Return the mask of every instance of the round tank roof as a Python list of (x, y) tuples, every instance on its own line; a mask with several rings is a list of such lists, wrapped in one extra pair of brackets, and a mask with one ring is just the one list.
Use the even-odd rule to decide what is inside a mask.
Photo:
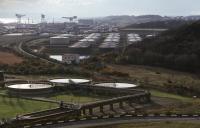
[(9, 85), (8, 88), (15, 89), (34, 89), (32, 90), (37, 89), (45, 89), (50, 88), (53, 86), (46, 84), (15, 84), (13, 85)]
[(114, 88), (134, 88), (138, 86), (138, 85), (131, 84), (125, 83), (102, 83), (98, 84), (95, 84), (95, 86), (109, 87)]
[(50, 82), (55, 83), (67, 84), (72, 83), (78, 84), (85, 83), (89, 83), (90, 81), (91, 80), (83, 79), (52, 79), (54, 80), (50, 80)]

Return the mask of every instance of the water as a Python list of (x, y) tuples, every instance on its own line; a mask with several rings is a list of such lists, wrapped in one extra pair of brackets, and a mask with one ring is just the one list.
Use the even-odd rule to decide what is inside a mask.
[(0, 22), (3, 23), (16, 23), (18, 21), (16, 19), (12, 18), (0, 18)]

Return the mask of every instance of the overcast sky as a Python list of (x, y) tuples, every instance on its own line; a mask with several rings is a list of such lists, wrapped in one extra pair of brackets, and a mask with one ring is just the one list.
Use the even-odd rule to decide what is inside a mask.
[(112, 15), (132, 15), (153, 14), (166, 15), (170, 16), (185, 15), (200, 15), (200, 0), (0, 0), (0, 17), (14, 17), (15, 13), (20, 13), (25, 14), (31, 17), (40, 17), (40, 14), (43, 13), (51, 17), (55, 17), (70, 16), (76, 15), (80, 17), (96, 17)]

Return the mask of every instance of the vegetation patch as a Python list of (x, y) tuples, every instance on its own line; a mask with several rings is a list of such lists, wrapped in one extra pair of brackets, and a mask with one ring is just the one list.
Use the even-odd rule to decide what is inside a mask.
[(23, 58), (20, 57), (12, 53), (6, 52), (0, 52), (0, 64), (5, 65), (12, 65), (19, 64), (23, 62)]
[(47, 109), (54, 108), (58, 106), (59, 105), (45, 102), (34, 101), (32, 100), (28, 100), (17, 98), (12, 98), (5, 96), (1, 96), (0, 94), (0, 117), (1, 119), (6, 118), (11, 118), (16, 116), (17, 115), (21, 115), (34, 112), (41, 111)]

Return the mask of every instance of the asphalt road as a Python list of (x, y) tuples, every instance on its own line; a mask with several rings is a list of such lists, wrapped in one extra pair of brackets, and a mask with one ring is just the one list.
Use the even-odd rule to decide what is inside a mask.
[(61, 123), (61, 124), (45, 126), (39, 127), (37, 128), (84, 128), (98, 126), (110, 125), (117, 124), (131, 123), (146, 122), (152, 122), (169, 121), (200, 121), (200, 117), (143, 117), (139, 118), (129, 117), (118, 117), (120, 118), (115, 118), (101, 119), (95, 120), (97, 119), (92, 120), (80, 121), (72, 122), (74, 121), (67, 123)]

